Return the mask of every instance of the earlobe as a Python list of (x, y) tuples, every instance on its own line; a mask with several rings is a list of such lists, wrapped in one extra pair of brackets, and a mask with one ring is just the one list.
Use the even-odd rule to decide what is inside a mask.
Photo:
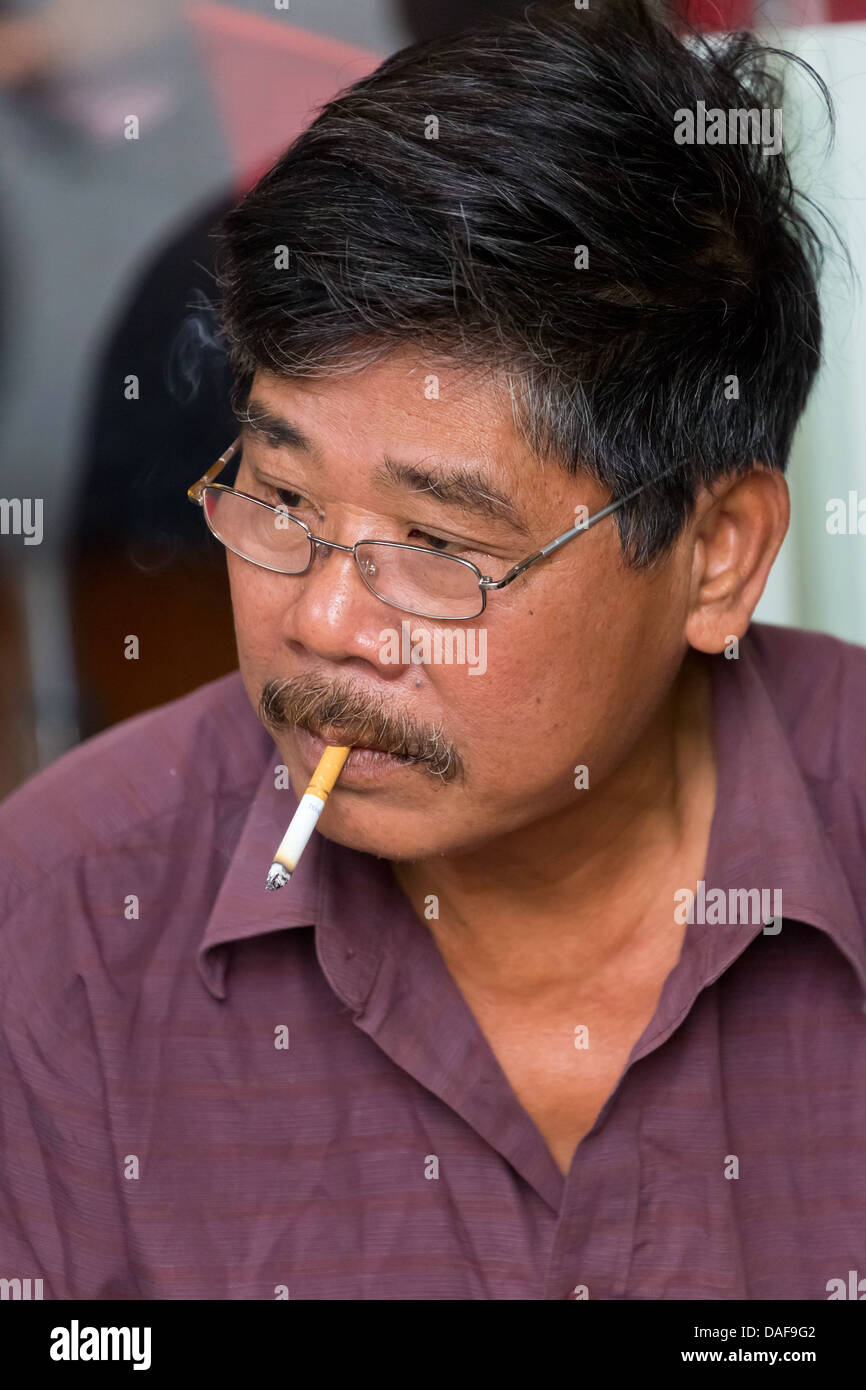
[(729, 610), (718, 608), (713, 611), (702, 609), (689, 615), (686, 625), (686, 639), (691, 647), (707, 654), (718, 654), (731, 644), (733, 639), (739, 640), (748, 628), (750, 619)]

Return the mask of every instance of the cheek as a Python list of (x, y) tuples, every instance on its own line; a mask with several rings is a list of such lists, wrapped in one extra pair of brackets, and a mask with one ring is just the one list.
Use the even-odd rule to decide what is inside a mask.
[(247, 659), (272, 660), (275, 648), (279, 645), (279, 635), (284, 606), (271, 588), (266, 571), (259, 570), (227, 551), (227, 566), (237, 645), (240, 656)]
[(472, 649), (481, 660), (461, 666), (435, 666), (430, 669), (430, 682), (446, 728), (488, 789), (526, 781), (530, 764), (543, 782), (570, 756), (573, 727), (580, 722), (575, 693), (576, 662), (573, 637), (535, 618), (540, 617), (537, 607), (532, 614), (508, 614), (508, 622), (491, 622), (487, 628), (474, 630)]
[(477, 758), (472, 761), (487, 789), (507, 795), (507, 788), (520, 785), (525, 796), (571, 785), (569, 770), (576, 762), (601, 764), (606, 743), (633, 696), (636, 676), (627, 653), (628, 643), (612, 637), (611, 604), (600, 596), (597, 604), (578, 605), (559, 595), (548, 607), (537, 596), (531, 610), (510, 614), (508, 623), (491, 624), (487, 633), (487, 668), (485, 674), (463, 678), (452, 671), (440, 688), (442, 699)]

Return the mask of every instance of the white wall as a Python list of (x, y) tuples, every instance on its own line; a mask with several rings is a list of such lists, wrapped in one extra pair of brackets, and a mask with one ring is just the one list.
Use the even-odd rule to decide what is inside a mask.
[[(803, 57), (824, 78), (833, 100), (837, 123), (834, 147), (827, 152), (828, 129), (815, 88), (788, 63), (790, 104), (787, 97), (783, 136), (796, 184), (828, 214), (846, 244), (859, 280), (853, 280), (831, 241), (821, 294), (825, 331), (825, 360), (798, 430), (788, 472), (792, 496), (792, 525), (755, 616), (759, 620), (822, 630), (866, 646), (866, 194), (866, 23), (765, 31), (762, 36)], [(836, 497), (847, 502), (852, 490), (863, 504), (863, 534), (828, 534), (828, 503)]]

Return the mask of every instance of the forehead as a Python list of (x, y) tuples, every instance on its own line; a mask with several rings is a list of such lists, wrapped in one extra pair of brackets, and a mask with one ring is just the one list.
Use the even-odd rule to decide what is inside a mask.
[(578, 485), (559, 464), (534, 456), (516, 426), (509, 382), (503, 374), (487, 369), (472, 370), (404, 349), (362, 369), (323, 375), (313, 380), (287, 379), (263, 370), (256, 372), (250, 397), (298, 426), (311, 444), (319, 463), (336, 466), (343, 459), (354, 469), (374, 470), (385, 456), (434, 467), (437, 462), (482, 468), (527, 516), (545, 517), (554, 506), (558, 520)]
[(477, 449), (500, 452), (518, 445), (506, 384), (489, 371), (475, 373), (402, 350), (364, 368), (321, 375), (313, 379), (285, 379), (263, 370), (256, 374), (252, 395), (297, 416), (302, 413), (317, 441), (326, 446), (329, 439), (341, 439), (349, 430), (365, 447), (387, 435), (391, 446), (396, 430), (408, 441), (440, 440), (446, 443), (458, 443), (471, 436)]

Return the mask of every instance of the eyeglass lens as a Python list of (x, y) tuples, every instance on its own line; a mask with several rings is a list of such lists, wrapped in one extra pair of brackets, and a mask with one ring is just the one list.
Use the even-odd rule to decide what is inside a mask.
[[(357, 563), (366, 584), (380, 599), (402, 609), (433, 618), (459, 620), (480, 615), (484, 602), (475, 572), (453, 556), (374, 542), (361, 542), (356, 549)], [(309, 567), (312, 546), (304, 526), (288, 514), (214, 485), (205, 488), (202, 500), (207, 523), (214, 535), (232, 550), (253, 563), (284, 573), (301, 573)]]

